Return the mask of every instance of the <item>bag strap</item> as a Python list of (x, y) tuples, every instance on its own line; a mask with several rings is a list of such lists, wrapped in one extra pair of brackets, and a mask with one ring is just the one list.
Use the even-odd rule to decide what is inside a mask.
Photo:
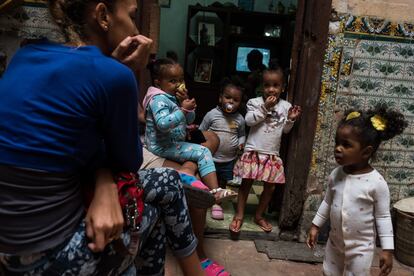
[(139, 181), (138, 175), (134, 173), (119, 173), (116, 178), (116, 181), (118, 189), (118, 193), (120, 204), (124, 214), (125, 223), (125, 227), (130, 233), (130, 243), (127, 248), (126, 248), (122, 242), (123, 241), (115, 243), (114, 247), (119, 253), (123, 252), (131, 255), (135, 255), (138, 251), (139, 243), (139, 232), (144, 206), (143, 198), (144, 192)]

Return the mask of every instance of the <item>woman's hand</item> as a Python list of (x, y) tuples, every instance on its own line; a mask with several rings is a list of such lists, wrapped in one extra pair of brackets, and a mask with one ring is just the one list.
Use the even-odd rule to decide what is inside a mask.
[(306, 243), (309, 248), (314, 249), (317, 243), (317, 239), (319, 232), (319, 227), (313, 224), (310, 229), (307, 238)]
[(379, 276), (384, 276), (388, 275), (391, 271), (393, 266), (393, 255), (392, 251), (388, 250), (383, 250), (380, 255), (380, 272)]
[(101, 169), (97, 173), (97, 179), (94, 196), (90, 205), (85, 219), (86, 225), (86, 236), (92, 240), (87, 246), (94, 252), (99, 252), (104, 250), (105, 246), (113, 240), (119, 238), (123, 229), (124, 221), (122, 212), (118, 197), (118, 191), (112, 175), (110, 171)]
[(191, 99), (184, 99), (181, 103), (181, 107), (185, 109), (186, 110), (193, 110), (197, 107), (196, 102), (194, 98), (193, 99), (189, 100)]
[(267, 110), (269, 110), (276, 105), (278, 99), (276, 99), (278, 98), (274, 96), (270, 96), (266, 98), (264, 105)]
[(300, 117), (302, 112), (301, 107), (297, 105), (295, 105), (289, 109), (288, 114), (288, 119), (292, 121), (294, 121)]
[(131, 68), (135, 72), (146, 68), (149, 59), (151, 47), (153, 41), (149, 38), (142, 35), (138, 35), (137, 36), (129, 37), (125, 38), (111, 54), (117, 60)]

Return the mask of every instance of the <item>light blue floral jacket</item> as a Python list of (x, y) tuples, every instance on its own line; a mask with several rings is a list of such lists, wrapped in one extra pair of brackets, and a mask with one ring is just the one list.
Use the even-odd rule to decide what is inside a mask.
[(145, 143), (148, 149), (149, 150), (154, 153), (162, 151), (163, 149), (172, 147), (177, 142), (181, 142), (185, 141), (186, 135), (186, 127), (194, 121), (195, 117), (195, 112), (189, 112), (185, 114), (180, 108), (175, 96), (165, 93), (160, 90), (160, 94), (154, 95), (146, 107), (146, 120)]

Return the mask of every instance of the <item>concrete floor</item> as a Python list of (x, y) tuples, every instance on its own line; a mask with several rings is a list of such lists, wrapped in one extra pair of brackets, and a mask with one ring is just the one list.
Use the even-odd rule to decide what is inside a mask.
[[(228, 272), (233, 276), (259, 276), (263, 275), (282, 276), (287, 276), (291, 275), (298, 276), (318, 276), (322, 275), (321, 264), (312, 264), (278, 260), (272, 260), (268, 258), (266, 254), (257, 252), (253, 241), (240, 240), (236, 241), (219, 239), (209, 239), (205, 239), (205, 249), (208, 256), (225, 267)], [(181, 276), (182, 273), (173, 256), (167, 253), (166, 271), (165, 276)], [(406, 267), (394, 260), (394, 267), (390, 276), (414, 276), (414, 268)], [(378, 262), (377, 257), (373, 262), (372, 275), (379, 275)]]

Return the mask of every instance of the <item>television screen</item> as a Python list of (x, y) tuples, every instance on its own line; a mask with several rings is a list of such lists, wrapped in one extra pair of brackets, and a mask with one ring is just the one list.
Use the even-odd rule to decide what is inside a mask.
[(243, 72), (250, 72), (250, 71), (247, 64), (247, 55), (253, 50), (257, 50), (261, 52), (263, 56), (263, 58), (262, 63), (268, 67), (270, 59), (270, 49), (263, 48), (247, 47), (240, 46), (237, 48), (236, 67), (236, 71)]

